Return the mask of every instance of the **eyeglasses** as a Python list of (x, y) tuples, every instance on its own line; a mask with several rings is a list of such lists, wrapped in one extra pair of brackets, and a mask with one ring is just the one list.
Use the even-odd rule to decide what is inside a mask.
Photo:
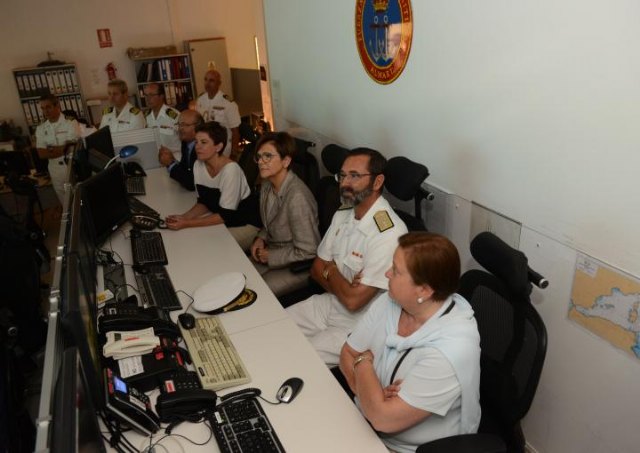
[(197, 123), (189, 123), (179, 122), (178, 125), (178, 127), (188, 127), (193, 126)]
[(272, 158), (276, 156), (276, 154), (270, 153), (266, 152), (268, 153), (256, 153), (254, 157), (255, 162), (258, 163), (262, 160), (263, 162), (268, 163), (270, 162)]
[(349, 179), (355, 182), (357, 182), (362, 178), (366, 176), (377, 176), (377, 174), (375, 173), (370, 173), (362, 174), (354, 172), (349, 173), (345, 173), (341, 172), (334, 175), (336, 181), (342, 183), (345, 179)]

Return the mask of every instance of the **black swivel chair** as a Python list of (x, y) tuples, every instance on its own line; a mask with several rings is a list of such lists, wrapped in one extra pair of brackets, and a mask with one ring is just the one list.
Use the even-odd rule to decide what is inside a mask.
[(294, 138), (296, 146), (296, 150), (291, 163), (291, 169), (309, 188), (314, 195), (317, 191), (318, 182), (320, 178), (318, 163), (314, 155), (308, 151), (308, 147), (314, 147), (315, 143), (304, 140), (298, 138)]
[(532, 282), (543, 289), (548, 285), (547, 281), (528, 267), (527, 258), (523, 253), (512, 248), (492, 233), (480, 233), (471, 243), (471, 254), (487, 270), (469, 270), (461, 277), (459, 293), (467, 299), (473, 307), (480, 335), (481, 361), (480, 398), (482, 413), (478, 434), (448, 437), (418, 447), (417, 453), (469, 452), (488, 453), (510, 452), (524, 452), (524, 437), (519, 423), (529, 409), (536, 391), (546, 354), (547, 336), (543, 321), (530, 301)]
[(345, 159), (349, 150), (335, 144), (331, 144), (324, 147), (321, 153), (321, 158), (324, 166), (330, 175), (320, 178), (316, 195), (316, 199), (318, 206), (319, 228), (321, 237), (324, 235), (330, 225), (334, 214), (341, 205), (339, 190), (339, 184), (335, 178), (335, 174), (339, 173)]
[(423, 188), (422, 184), (430, 174), (427, 167), (402, 156), (396, 156), (388, 160), (387, 166), (385, 172), (385, 187), (387, 191), (400, 200), (405, 201), (414, 200), (414, 216), (408, 213), (398, 209), (393, 208), (397, 214), (405, 223), (409, 231), (427, 231), (422, 216), (422, 211), (421, 206), (422, 200), (432, 200), (433, 196), (430, 192)]

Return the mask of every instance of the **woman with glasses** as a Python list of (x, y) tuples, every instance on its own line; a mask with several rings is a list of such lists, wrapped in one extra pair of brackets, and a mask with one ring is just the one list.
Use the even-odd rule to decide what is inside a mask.
[(342, 349), (339, 366), (356, 398), (356, 404), (390, 450), (396, 452), (413, 452), (421, 444), (444, 437), (477, 432), (480, 420), (479, 390), (480, 368), (480, 356), (479, 335), (472, 308), (463, 297), (455, 293), (460, 275), (460, 260), (456, 247), (444, 236), (423, 232), (415, 232), (400, 236), (390, 269), (386, 273), (390, 290), (377, 298), (349, 336)]
[(250, 249), (254, 264), (276, 296), (287, 293), (306, 285), (308, 272), (293, 273), (287, 268), (293, 263), (313, 259), (316, 255), (316, 250), (320, 240), (318, 227), (317, 204), (311, 192), (302, 180), (289, 170), (295, 150), (295, 143), (293, 138), (285, 132), (265, 133), (257, 143), (255, 157), (263, 181), (260, 197), (260, 213), (263, 226)]
[(171, 215), (166, 218), (168, 228), (176, 230), (192, 227), (225, 224), (232, 235), (244, 250), (248, 250), (260, 226), (258, 214), (257, 197), (252, 195), (244, 174), (238, 164), (223, 154), (227, 139), (227, 130), (216, 122), (208, 122), (196, 128), (196, 141), (195, 148), (197, 159), (193, 168), (194, 181), (198, 197), (195, 205), (188, 211), (180, 215)]

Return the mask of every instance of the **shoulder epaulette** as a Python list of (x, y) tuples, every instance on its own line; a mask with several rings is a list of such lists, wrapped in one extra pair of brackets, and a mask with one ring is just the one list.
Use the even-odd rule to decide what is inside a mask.
[(178, 112), (174, 109), (170, 107), (168, 108), (167, 109), (167, 114), (170, 118), (175, 119), (179, 116), (179, 112)]
[(130, 108), (130, 113), (134, 114), (135, 115), (139, 114), (141, 111), (140, 109), (135, 106)]
[(352, 209), (352, 206), (344, 205), (345, 204), (341, 205), (338, 209), (338, 211), (349, 210), (347, 209)]
[(375, 213), (373, 217), (377, 227), (378, 227), (379, 232), (383, 232), (389, 229), (394, 227), (394, 224), (387, 211), (386, 210), (382, 210)]
[(150, 115), (151, 114), (153, 110), (150, 108), (146, 110), (143, 113), (145, 117)]
[(103, 115), (107, 114), (112, 113), (114, 108), (113, 106), (109, 106), (104, 108), (102, 113)]
[(72, 120), (76, 120), (76, 118), (70, 115), (65, 115), (65, 119), (70, 121)]

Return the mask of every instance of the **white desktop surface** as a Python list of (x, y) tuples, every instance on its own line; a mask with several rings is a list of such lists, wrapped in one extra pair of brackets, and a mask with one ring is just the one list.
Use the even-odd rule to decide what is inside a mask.
[[(247, 287), (256, 291), (258, 298), (252, 306), (233, 312), (219, 315), (252, 379), (249, 384), (220, 391), (221, 395), (245, 387), (256, 387), (261, 389), (265, 398), (274, 401), (276, 392), (282, 383), (290, 377), (300, 377), (305, 384), (297, 398), (289, 404), (272, 405), (261, 402), (285, 449), (289, 452), (388, 452), (379, 438), (344, 392), (310, 344), (279, 303), (225, 227), (221, 225), (175, 231), (161, 230), (169, 262), (167, 268), (174, 286), (190, 294), (201, 284), (213, 276), (223, 272), (240, 271), (247, 275)], [(165, 169), (150, 170), (145, 182), (147, 195), (139, 199), (164, 215), (183, 213), (195, 203), (196, 194), (183, 189), (169, 177)], [(156, 451), (219, 451), (214, 439), (203, 446), (196, 446), (183, 439), (173, 436), (162, 441)], [(206, 441), (210, 431), (201, 424), (182, 423), (172, 433), (183, 435), (198, 443)], [(121, 256), (125, 263), (132, 263), (129, 239), (123, 234), (116, 233), (112, 236), (111, 245)], [(139, 450), (149, 445), (149, 439), (130, 432), (126, 436)], [(135, 282), (130, 266), (125, 266), (126, 280), (131, 283)], [(161, 430), (153, 436), (153, 441), (160, 439), (165, 433)], [(188, 302), (185, 296), (180, 295), (184, 307)], [(178, 312), (173, 312), (171, 317), (176, 318)], [(130, 229), (127, 224), (122, 231)]]

